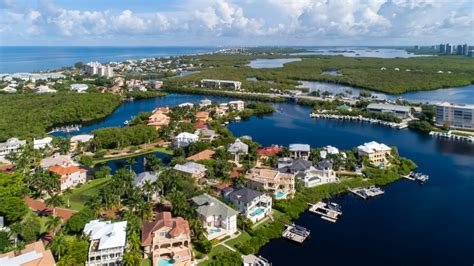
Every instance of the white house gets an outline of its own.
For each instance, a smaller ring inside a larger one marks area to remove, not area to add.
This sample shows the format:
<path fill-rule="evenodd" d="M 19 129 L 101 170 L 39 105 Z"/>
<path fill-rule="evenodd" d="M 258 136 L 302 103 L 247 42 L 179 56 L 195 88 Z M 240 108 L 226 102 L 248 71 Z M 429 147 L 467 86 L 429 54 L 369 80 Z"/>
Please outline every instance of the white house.
<path fill-rule="evenodd" d="M 291 158 L 296 159 L 302 159 L 307 160 L 309 159 L 310 151 L 310 145 L 306 144 L 290 144 L 289 146 L 290 156 Z"/>
<path fill-rule="evenodd" d="M 303 172 L 298 174 L 297 177 L 303 181 L 305 187 L 312 187 L 330 183 L 333 183 L 338 181 L 336 174 L 332 167 L 332 163 L 328 160 L 325 160 L 318 162 L 315 168 L 313 167 Z"/>
<path fill-rule="evenodd" d="M 125 248 L 127 243 L 126 229 L 127 227 L 127 221 L 117 222 L 93 220 L 85 225 L 84 231 L 84 235 L 88 236 L 90 243 L 88 253 L 88 259 L 85 266 L 119 265 L 121 265 Z"/>
<path fill-rule="evenodd" d="M 49 157 L 47 157 L 41 160 L 40 165 L 43 169 L 46 169 L 52 166 L 60 165 L 61 166 L 70 166 L 68 165 L 78 166 L 78 164 L 73 161 L 70 155 L 61 155 L 57 153 Z"/>
<path fill-rule="evenodd" d="M 226 236 L 231 236 L 237 232 L 237 218 L 238 212 L 217 199 L 206 194 L 202 194 L 192 198 L 193 203 L 197 206 L 196 212 L 203 226 L 206 230 L 206 235 L 209 240 L 217 238 L 222 238 Z"/>
<path fill-rule="evenodd" d="M 245 187 L 235 190 L 227 195 L 227 199 L 235 205 L 239 211 L 243 214 L 254 223 L 259 221 L 263 219 L 267 216 L 271 214 L 272 210 L 272 197 L 266 194 Z"/>
<path fill-rule="evenodd" d="M 11 138 L 6 141 L 7 142 L 1 143 L 0 144 L 0 157 L 2 157 L 11 153 L 12 152 L 17 152 L 20 147 L 26 144 L 26 141 L 24 140 L 20 140 L 17 138 Z"/>
<path fill-rule="evenodd" d="M 0 91 L 8 93 L 16 93 L 17 91 L 17 89 L 9 85 L 8 86 L 1 89 L 0 90 Z"/>
<path fill-rule="evenodd" d="M 234 159 L 236 162 L 240 161 L 240 155 L 244 155 L 248 154 L 248 150 L 249 148 L 247 144 L 243 143 L 240 139 L 236 139 L 235 142 L 230 145 L 228 149 L 228 152 L 234 155 Z"/>
<path fill-rule="evenodd" d="M 327 155 L 335 155 L 339 154 L 339 150 L 335 147 L 329 145 L 325 147 L 320 152 L 320 156 L 322 159 L 326 159 Z"/>
<path fill-rule="evenodd" d="M 199 140 L 199 136 L 198 135 L 186 132 L 183 132 L 178 135 L 177 135 L 175 139 L 175 143 L 176 147 L 180 148 L 182 147 L 186 147 L 190 144 Z"/>
<path fill-rule="evenodd" d="M 88 89 L 88 85 L 86 84 L 71 84 L 71 91 L 73 91 L 79 93 L 85 93 Z"/>
<path fill-rule="evenodd" d="M 76 149 L 80 142 L 81 143 L 86 143 L 91 141 L 94 137 L 93 135 L 85 134 L 80 134 L 82 135 L 78 135 L 71 137 L 70 142 L 70 150 L 72 151 L 76 150 Z"/>
<path fill-rule="evenodd" d="M 376 165 L 381 166 L 385 166 L 388 162 L 387 155 L 389 155 L 391 151 L 391 148 L 386 145 L 382 143 L 378 143 L 374 141 L 367 143 L 362 144 L 364 145 L 359 145 L 357 148 L 359 156 L 368 156 L 370 162 Z"/>
<path fill-rule="evenodd" d="M 36 93 L 40 94 L 47 93 L 56 93 L 57 91 L 53 89 L 50 89 L 48 85 L 41 85 L 36 88 Z"/>
<path fill-rule="evenodd" d="M 235 100 L 237 101 L 230 101 L 228 104 L 234 108 L 234 110 L 239 111 L 239 112 L 244 110 L 245 106 L 245 102 L 240 100 Z"/>
<path fill-rule="evenodd" d="M 184 164 L 176 164 L 173 169 L 185 175 L 196 178 L 197 179 L 204 177 L 207 170 L 205 166 L 201 164 L 193 162 L 188 162 Z"/>
<path fill-rule="evenodd" d="M 34 139 L 33 141 L 33 145 L 34 149 L 43 149 L 51 146 L 51 143 L 53 139 L 50 137 L 46 137 L 42 139 Z"/>

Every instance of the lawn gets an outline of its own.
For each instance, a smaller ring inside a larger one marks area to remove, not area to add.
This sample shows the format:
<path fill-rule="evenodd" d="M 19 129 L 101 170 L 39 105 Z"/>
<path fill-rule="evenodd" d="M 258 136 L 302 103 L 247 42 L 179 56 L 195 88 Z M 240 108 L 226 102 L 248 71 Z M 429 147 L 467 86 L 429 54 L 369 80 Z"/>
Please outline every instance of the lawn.
<path fill-rule="evenodd" d="M 140 264 L 140 266 L 151 266 L 152 264 L 151 260 L 147 258 L 148 259 L 141 259 Z"/>
<path fill-rule="evenodd" d="M 224 246 L 221 245 L 213 247 L 211 251 L 208 255 L 209 258 L 212 259 L 212 257 L 216 255 L 230 250 Z M 207 260 L 197 264 L 200 266 L 204 266 L 209 265 L 209 261 L 211 260 Z"/>
<path fill-rule="evenodd" d="M 225 243 L 229 246 L 235 248 L 238 243 L 242 243 L 250 239 L 251 237 L 248 233 L 244 231 L 237 237 L 233 239 L 229 240 L 226 242 Z"/>
<path fill-rule="evenodd" d="M 71 206 L 70 209 L 76 210 L 80 210 L 84 207 L 84 203 L 93 196 L 98 194 L 101 188 L 105 186 L 111 181 L 111 177 L 107 177 L 109 178 L 104 178 L 100 179 L 92 180 L 88 182 L 73 190 L 73 191 L 70 197 L 70 202 Z"/>

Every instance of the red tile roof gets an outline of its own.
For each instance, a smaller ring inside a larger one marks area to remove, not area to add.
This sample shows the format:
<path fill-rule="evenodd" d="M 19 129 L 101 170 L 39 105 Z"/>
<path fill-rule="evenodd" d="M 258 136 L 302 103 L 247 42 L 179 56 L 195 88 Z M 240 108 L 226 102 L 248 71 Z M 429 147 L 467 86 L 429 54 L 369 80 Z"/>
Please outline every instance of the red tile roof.
<path fill-rule="evenodd" d="M 215 153 L 215 151 L 207 149 L 207 150 L 202 151 L 187 158 L 185 159 L 192 161 L 198 161 L 203 160 L 212 159 L 212 157 Z"/>
<path fill-rule="evenodd" d="M 281 148 L 277 146 L 271 146 L 273 147 L 268 147 L 260 149 L 257 152 L 258 155 L 261 156 L 277 155 L 281 153 Z"/>
<path fill-rule="evenodd" d="M 25 197 L 25 199 L 24 199 L 26 203 L 31 209 L 52 215 L 53 211 L 53 209 L 49 207 L 46 206 L 43 202 L 39 200 L 35 200 L 29 197 Z M 76 213 L 78 212 L 76 211 L 59 208 L 56 208 L 55 211 L 56 216 L 59 216 L 63 218 L 63 222 L 66 222 L 70 217 Z"/>
<path fill-rule="evenodd" d="M 168 234 L 172 237 L 176 237 L 182 235 L 190 235 L 190 230 L 188 221 L 184 220 L 182 217 L 178 217 L 172 218 L 171 213 L 169 212 L 161 212 L 156 215 L 155 221 L 145 221 L 143 225 L 142 232 L 142 246 L 148 246 L 152 244 L 153 232 L 158 230 L 165 226 L 171 228 Z"/>

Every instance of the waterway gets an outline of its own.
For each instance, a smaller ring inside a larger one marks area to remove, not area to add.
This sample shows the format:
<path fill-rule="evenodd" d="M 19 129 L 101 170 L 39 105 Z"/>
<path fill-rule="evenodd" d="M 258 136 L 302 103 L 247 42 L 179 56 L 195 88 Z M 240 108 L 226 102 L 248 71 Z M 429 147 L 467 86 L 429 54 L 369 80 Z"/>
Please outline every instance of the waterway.
<path fill-rule="evenodd" d="M 327 120 L 318 120 L 309 118 L 310 108 L 287 103 L 275 104 L 276 113 L 259 118 L 254 116 L 248 120 L 230 124 L 229 128 L 236 136 L 249 135 L 256 141 L 265 146 L 273 144 L 286 145 L 293 143 L 307 143 L 314 147 L 332 145 L 342 149 L 348 149 L 372 140 L 385 143 L 390 146 L 397 146 L 401 155 L 414 160 L 419 166 L 419 171 L 430 175 L 430 180 L 423 186 L 404 180 L 400 180 L 384 188 L 386 192 L 384 196 L 365 201 L 346 194 L 335 199 L 343 207 L 343 216 L 336 224 L 328 223 L 315 216 L 305 213 L 295 222 L 311 230 L 311 238 L 301 246 L 281 239 L 274 240 L 261 249 L 261 255 L 269 259 L 275 265 L 317 264 L 345 265 L 349 264 L 380 265 L 471 265 L 474 261 L 474 192 L 474 145 L 463 142 L 441 140 L 422 135 L 409 130 L 398 130 L 376 125 L 362 123 Z M 141 100 L 124 104 L 111 115 L 99 123 L 81 128 L 83 134 L 100 127 L 122 125 L 124 121 L 142 111 L 149 111 L 158 106 L 171 106 L 186 102 L 196 103 L 205 98 L 220 102 L 230 101 L 229 98 L 192 95 L 171 94 L 160 98 Z M 138 159 L 136 171 L 140 172 L 143 161 Z M 451 100 L 448 96 L 438 100 Z"/>
<path fill-rule="evenodd" d="M 301 58 L 282 58 L 280 59 L 256 59 L 251 61 L 249 65 L 252 68 L 258 69 L 263 68 L 276 68 L 283 67 L 283 65 L 287 63 L 301 61 Z"/>
<path fill-rule="evenodd" d="M 297 53 L 293 53 L 290 55 L 341 55 L 347 57 L 365 57 L 388 58 L 405 58 L 423 56 L 427 55 L 417 55 L 410 53 L 403 49 L 389 48 L 360 47 L 315 47 L 313 48 L 309 47 L 307 52 Z"/>

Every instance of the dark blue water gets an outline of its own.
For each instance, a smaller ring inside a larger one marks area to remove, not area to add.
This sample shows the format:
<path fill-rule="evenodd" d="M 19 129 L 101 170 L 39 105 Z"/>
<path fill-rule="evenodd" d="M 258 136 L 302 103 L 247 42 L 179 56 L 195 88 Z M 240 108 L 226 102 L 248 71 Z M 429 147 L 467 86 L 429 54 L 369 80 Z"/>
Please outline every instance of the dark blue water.
<path fill-rule="evenodd" d="M 114 173 L 121 168 L 125 168 L 128 170 L 132 169 L 131 170 L 137 174 L 145 171 L 145 157 L 148 155 L 141 155 L 133 158 L 134 160 L 132 165 L 130 166 L 128 163 L 127 159 L 121 159 L 117 160 L 109 161 L 105 163 L 96 165 L 95 169 L 98 169 L 104 165 L 110 167 L 112 170 L 112 174 Z M 166 154 L 162 153 L 154 153 L 154 157 L 155 156 L 161 159 L 164 165 L 168 165 L 171 160 L 171 157 Z"/>
<path fill-rule="evenodd" d="M 126 60 L 156 57 L 173 56 L 211 52 L 217 48 L 207 47 L 96 47 L 34 46 L 0 46 L 0 73 L 28 72 L 33 71 L 57 69 L 64 67 L 71 67 L 77 62 L 99 61 L 104 63 L 112 61 L 122 61 Z"/>
<path fill-rule="evenodd" d="M 373 140 L 385 143 L 391 146 L 397 146 L 401 155 L 413 159 L 419 166 L 419 171 L 430 175 L 430 181 L 423 186 L 404 180 L 391 184 L 385 188 L 386 193 L 381 197 L 365 201 L 350 195 L 343 196 L 335 200 L 343 206 L 343 216 L 336 224 L 328 223 L 306 212 L 295 222 L 311 230 L 311 239 L 302 246 L 281 239 L 273 241 L 261 250 L 261 255 L 269 259 L 275 265 L 295 265 L 299 264 L 324 265 L 470 265 L 474 262 L 474 154 L 474 144 L 438 140 L 406 130 L 398 130 L 369 124 L 323 120 L 314 120 L 308 117 L 310 108 L 286 104 L 278 104 L 278 113 L 262 118 L 255 118 L 228 126 L 236 136 L 251 135 L 254 140 L 264 145 L 278 144 L 287 145 L 294 142 L 311 144 L 313 147 L 331 145 L 344 149 L 349 149 L 362 143 Z"/>

